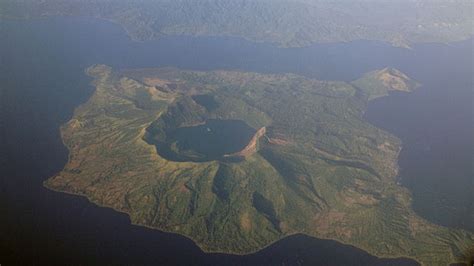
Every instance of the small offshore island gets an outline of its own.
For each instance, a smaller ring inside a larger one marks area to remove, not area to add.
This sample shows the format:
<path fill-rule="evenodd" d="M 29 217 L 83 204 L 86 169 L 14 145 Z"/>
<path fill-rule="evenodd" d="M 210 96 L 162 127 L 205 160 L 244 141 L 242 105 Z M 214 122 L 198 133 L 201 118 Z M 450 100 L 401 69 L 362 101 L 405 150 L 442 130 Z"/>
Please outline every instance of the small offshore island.
<path fill-rule="evenodd" d="M 437 226 L 421 218 L 412 210 L 410 192 L 396 183 L 398 171 L 397 159 L 401 148 L 400 139 L 362 120 L 369 100 L 386 95 L 391 90 L 411 91 L 420 85 L 398 70 L 389 68 L 370 72 L 354 82 L 320 81 L 292 74 L 265 74 L 224 71 L 203 72 L 178 70 L 173 68 L 122 70 L 114 70 L 104 65 L 95 65 L 85 71 L 95 79 L 96 91 L 88 101 L 77 108 L 71 120 L 61 128 L 62 138 L 70 153 L 68 162 L 62 171 L 44 183 L 49 189 L 86 196 L 91 202 L 129 214 L 132 223 L 184 235 L 190 238 L 205 251 L 244 254 L 255 252 L 289 235 L 301 233 L 318 238 L 332 239 L 363 249 L 376 256 L 389 258 L 402 257 L 412 258 L 424 265 L 444 265 L 457 262 L 467 262 L 474 243 L 474 235 L 466 231 Z"/>

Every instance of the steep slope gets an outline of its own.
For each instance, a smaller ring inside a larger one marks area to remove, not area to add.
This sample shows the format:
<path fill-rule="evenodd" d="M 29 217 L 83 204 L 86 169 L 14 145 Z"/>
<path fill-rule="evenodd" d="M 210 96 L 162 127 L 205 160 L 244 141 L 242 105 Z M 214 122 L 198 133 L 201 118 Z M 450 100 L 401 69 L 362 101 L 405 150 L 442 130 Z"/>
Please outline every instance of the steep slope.
<path fill-rule="evenodd" d="M 70 152 L 69 160 L 63 171 L 45 182 L 47 188 L 86 196 L 91 201 L 129 214 L 133 223 L 182 234 L 192 238 L 204 251 L 242 254 L 254 252 L 288 235 L 301 233 L 320 238 L 329 238 L 361 248 L 380 257 L 411 257 L 425 265 L 445 265 L 452 262 L 466 262 L 474 240 L 473 233 L 436 226 L 422 219 L 411 210 L 409 192 L 396 184 L 397 164 L 400 141 L 395 137 L 365 122 L 362 117 L 367 101 L 361 89 L 344 82 L 317 81 L 290 74 L 278 75 L 220 71 L 200 72 L 162 69 L 114 71 L 105 65 L 88 68 L 87 73 L 95 78 L 96 91 L 89 101 L 77 108 L 72 119 L 61 128 L 62 137 Z M 252 151 L 235 160 L 225 157 L 209 160 L 168 160 L 160 156 L 160 147 L 153 140 L 170 145 L 169 130 L 200 125 L 210 119 L 242 121 L 260 133 L 249 141 Z"/>

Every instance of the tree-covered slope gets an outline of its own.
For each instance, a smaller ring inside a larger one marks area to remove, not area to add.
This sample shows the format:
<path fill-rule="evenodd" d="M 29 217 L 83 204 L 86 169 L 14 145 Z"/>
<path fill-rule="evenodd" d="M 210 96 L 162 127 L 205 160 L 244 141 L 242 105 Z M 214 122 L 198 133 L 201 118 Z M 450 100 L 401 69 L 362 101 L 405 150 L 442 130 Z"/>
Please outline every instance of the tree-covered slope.
<path fill-rule="evenodd" d="M 381 257 L 411 257 L 425 265 L 445 265 L 449 263 L 467 261 L 469 249 L 474 245 L 474 236 L 469 232 L 441 227 L 427 222 L 412 212 L 410 193 L 396 183 L 397 164 L 400 142 L 397 138 L 369 124 L 362 119 L 367 103 L 367 96 L 359 88 L 343 82 L 318 81 L 291 74 L 271 75 L 225 71 L 200 72 L 171 69 L 152 69 L 115 71 L 103 64 L 88 68 L 87 73 L 95 78 L 96 91 L 88 101 L 76 109 L 73 118 L 61 128 L 62 137 L 70 152 L 69 161 L 62 171 L 44 183 L 51 189 L 86 196 L 91 201 L 129 214 L 133 223 L 185 235 L 192 239 L 205 251 L 243 254 L 254 252 L 288 235 L 301 233 L 320 238 L 327 238 L 353 245 Z M 179 149 L 172 133 L 179 129 L 201 126 L 209 120 L 242 121 L 257 132 L 242 151 L 207 160 L 191 160 L 195 155 L 189 150 Z M 160 149 L 169 146 L 178 159 L 162 157 Z"/>
<path fill-rule="evenodd" d="M 72 15 L 104 18 L 121 24 L 134 39 L 144 40 L 169 35 L 239 36 L 250 40 L 273 42 L 286 47 L 304 46 L 319 42 L 336 42 L 358 40 L 379 40 L 405 47 L 417 42 L 446 42 L 467 39 L 474 34 L 473 2 L 469 0 L 449 0 L 444 1 L 422 0 L 403 0 L 399 1 L 383 0 L 378 1 L 364 0 L 349 1 L 309 0 L 217 0 L 126 0 L 122 1 L 108 0 L 4 0 L 0 5 L 0 17 L 40 17 L 54 15 Z"/>

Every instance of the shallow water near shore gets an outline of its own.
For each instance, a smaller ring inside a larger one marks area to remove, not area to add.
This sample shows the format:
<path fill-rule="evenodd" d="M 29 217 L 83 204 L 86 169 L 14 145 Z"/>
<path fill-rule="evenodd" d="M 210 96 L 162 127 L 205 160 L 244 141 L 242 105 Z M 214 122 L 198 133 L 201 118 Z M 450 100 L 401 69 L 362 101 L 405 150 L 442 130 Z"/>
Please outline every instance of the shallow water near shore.
<path fill-rule="evenodd" d="M 409 188 L 413 195 L 413 205 L 418 214 L 435 223 L 474 231 L 472 152 L 474 148 L 472 104 L 473 89 L 472 40 L 450 44 L 418 44 L 411 50 L 392 47 L 385 43 L 364 41 L 332 44 L 320 44 L 305 48 L 282 49 L 269 44 L 257 44 L 234 38 L 169 37 L 158 41 L 132 42 L 118 25 L 97 19 L 53 18 L 42 20 L 16 21 L 0 21 L 1 42 L 0 87 L 0 151 L 0 208 L 5 214 L 1 223 L 1 247 L 5 258 L 21 256 L 25 262 L 53 260 L 58 263 L 96 263 L 181 264 L 313 264 L 380 265 L 417 265 L 414 261 L 407 259 L 378 259 L 359 249 L 329 240 L 322 240 L 299 235 L 286 238 L 255 254 L 244 256 L 204 253 L 190 240 L 181 236 L 131 225 L 127 216 L 106 208 L 97 207 L 84 198 L 50 191 L 41 186 L 43 181 L 61 170 L 67 160 L 68 153 L 60 138 L 59 127 L 71 117 L 74 108 L 86 101 L 93 91 L 83 70 L 89 65 L 101 63 L 117 68 L 132 68 L 170 66 L 198 70 L 227 69 L 268 73 L 291 72 L 321 79 L 350 81 L 371 70 L 388 66 L 398 68 L 424 85 L 413 93 L 398 93 L 370 102 L 366 117 L 369 121 L 401 138 L 404 146 L 400 155 L 400 183 Z"/>

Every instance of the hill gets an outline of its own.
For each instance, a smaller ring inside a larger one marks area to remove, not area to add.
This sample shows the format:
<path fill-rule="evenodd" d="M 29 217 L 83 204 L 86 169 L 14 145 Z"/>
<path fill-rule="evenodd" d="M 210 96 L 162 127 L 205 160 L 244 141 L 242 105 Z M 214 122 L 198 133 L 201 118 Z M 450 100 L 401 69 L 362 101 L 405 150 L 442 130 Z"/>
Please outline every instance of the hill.
<path fill-rule="evenodd" d="M 342 42 L 358 40 L 371 40 L 384 41 L 400 47 L 407 47 L 418 42 L 449 42 L 467 39 L 473 36 L 474 30 L 473 2 L 468 0 L 438 1 L 427 0 L 379 1 L 360 0 L 354 1 L 281 0 L 276 1 L 260 0 L 157 0 L 153 1 L 143 0 L 47 0 L 43 1 L 29 0 L 3 0 L 0 9 L 0 18 L 34 18 L 50 16 L 78 16 L 104 18 L 120 24 L 133 39 L 140 40 L 159 38 L 168 35 L 219 36 L 235 36 L 254 41 L 274 42 L 284 47 L 299 47 L 322 42 Z"/>
<path fill-rule="evenodd" d="M 165 68 L 158 69 L 114 70 L 102 64 L 87 68 L 87 73 L 94 77 L 95 92 L 87 102 L 77 108 L 72 119 L 61 128 L 62 138 L 70 153 L 69 160 L 62 171 L 44 183 L 48 188 L 87 197 L 92 202 L 129 214 L 132 223 L 184 235 L 194 240 L 204 251 L 243 254 L 254 252 L 286 236 L 300 233 L 319 238 L 332 239 L 361 248 L 378 257 L 411 257 L 425 265 L 444 265 L 454 262 L 467 262 L 474 239 L 473 234 L 432 224 L 413 213 L 409 191 L 397 184 L 397 159 L 401 143 L 397 138 L 371 125 L 362 119 L 368 99 L 362 88 L 343 82 L 314 80 L 291 74 L 270 75 L 224 71 L 202 72 Z M 197 142 L 207 146 L 196 146 L 194 142 L 201 137 L 207 139 L 231 133 L 237 136 L 245 132 L 241 145 L 231 147 L 234 152 L 214 153 L 215 149 L 232 144 L 234 138 L 221 138 L 219 147 L 212 146 L 213 141 Z M 386 73 L 410 83 L 415 83 L 397 70 L 381 70 L 376 77 L 384 77 Z M 193 133 L 175 137 L 184 131 Z M 210 121 L 225 121 L 221 124 L 214 124 Z"/>

